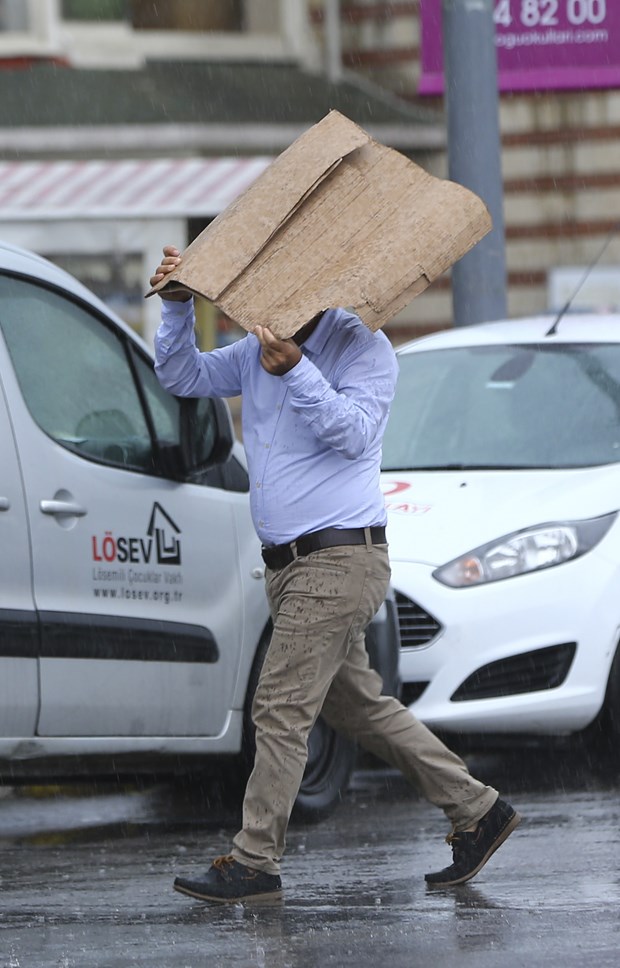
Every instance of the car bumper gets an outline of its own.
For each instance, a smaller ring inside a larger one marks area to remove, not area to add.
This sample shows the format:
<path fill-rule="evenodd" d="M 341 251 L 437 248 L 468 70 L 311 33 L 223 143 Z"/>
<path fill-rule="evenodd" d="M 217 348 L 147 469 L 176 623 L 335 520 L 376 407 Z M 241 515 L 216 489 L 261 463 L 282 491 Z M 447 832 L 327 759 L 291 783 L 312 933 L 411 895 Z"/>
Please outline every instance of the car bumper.
<path fill-rule="evenodd" d="M 594 552 L 564 565 L 507 580 L 474 587 L 453 590 L 432 579 L 432 567 L 418 563 L 392 561 L 392 583 L 399 597 L 404 595 L 436 620 L 440 627 L 428 643 L 411 647 L 401 621 L 401 650 L 400 669 L 404 700 L 419 719 L 442 732 L 480 733 L 567 734 L 581 730 L 591 723 L 602 707 L 611 664 L 618 641 L 620 606 L 612 604 L 617 601 L 617 565 Z"/>

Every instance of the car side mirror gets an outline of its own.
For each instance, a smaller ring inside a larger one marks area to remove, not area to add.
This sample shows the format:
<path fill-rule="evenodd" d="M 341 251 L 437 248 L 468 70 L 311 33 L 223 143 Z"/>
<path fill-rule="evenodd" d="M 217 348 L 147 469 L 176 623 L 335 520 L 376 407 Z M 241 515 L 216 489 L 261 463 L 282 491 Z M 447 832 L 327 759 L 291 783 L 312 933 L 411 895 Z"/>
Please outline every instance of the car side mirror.
<path fill-rule="evenodd" d="M 180 451 L 183 470 L 188 477 L 197 476 L 217 464 L 224 463 L 230 456 L 234 441 L 234 430 L 229 407 L 224 400 L 217 398 L 181 398 L 180 403 Z"/>

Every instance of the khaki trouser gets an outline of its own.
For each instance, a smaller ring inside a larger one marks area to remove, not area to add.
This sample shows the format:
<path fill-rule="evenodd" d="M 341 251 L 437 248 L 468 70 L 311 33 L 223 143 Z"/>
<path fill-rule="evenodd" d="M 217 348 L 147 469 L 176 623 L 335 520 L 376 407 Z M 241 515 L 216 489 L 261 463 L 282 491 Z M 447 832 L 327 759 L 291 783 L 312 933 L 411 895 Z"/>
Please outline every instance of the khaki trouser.
<path fill-rule="evenodd" d="M 390 575 L 387 545 L 362 545 L 326 549 L 298 559 L 279 571 L 267 570 L 267 592 L 275 626 L 251 710 L 256 728 L 256 758 L 244 798 L 242 830 L 234 838 L 232 856 L 249 867 L 276 874 L 285 848 L 286 829 L 306 765 L 308 736 L 319 714 L 332 726 L 403 772 L 428 800 L 443 810 L 456 830 L 474 825 L 493 805 L 498 792 L 471 777 L 466 765 L 394 698 L 381 695 L 382 678 L 369 667 L 364 630 L 385 598 Z"/>

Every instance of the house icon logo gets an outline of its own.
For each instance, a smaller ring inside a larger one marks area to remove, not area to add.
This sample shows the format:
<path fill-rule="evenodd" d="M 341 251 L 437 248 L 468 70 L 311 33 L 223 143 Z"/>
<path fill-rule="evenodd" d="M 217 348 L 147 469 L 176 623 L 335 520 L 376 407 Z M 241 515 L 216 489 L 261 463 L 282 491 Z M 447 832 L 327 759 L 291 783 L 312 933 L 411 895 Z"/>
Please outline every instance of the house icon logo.
<path fill-rule="evenodd" d="M 179 528 L 158 502 L 154 502 L 147 531 L 148 536 L 155 539 L 156 544 L 157 562 L 161 565 L 181 565 L 181 543 L 178 537 L 181 532 Z"/>

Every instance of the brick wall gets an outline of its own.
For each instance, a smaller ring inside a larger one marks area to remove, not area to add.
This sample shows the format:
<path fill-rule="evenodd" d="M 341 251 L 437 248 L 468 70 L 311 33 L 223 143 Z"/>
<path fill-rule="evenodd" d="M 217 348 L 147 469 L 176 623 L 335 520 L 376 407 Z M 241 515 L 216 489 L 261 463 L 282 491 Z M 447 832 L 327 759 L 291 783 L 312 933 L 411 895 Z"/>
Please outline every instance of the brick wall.
<path fill-rule="evenodd" d="M 502 169 L 504 180 L 509 314 L 513 316 L 547 309 L 548 273 L 555 267 L 588 265 L 595 257 L 620 218 L 620 90 L 569 93 L 504 94 L 500 101 L 500 127 L 502 138 Z M 342 2 L 343 65 L 406 99 L 441 108 L 441 99 L 418 98 L 417 87 L 420 71 L 419 2 L 346 2 Z M 450 280 L 445 276 L 409 306 L 387 329 L 394 343 L 452 325 Z M 445 152 L 427 156 L 419 162 L 442 178 L 448 173 Z M 620 267 L 620 228 L 614 235 L 600 265 Z M 323 0 L 311 0 L 312 25 L 320 39 L 323 20 Z"/>

